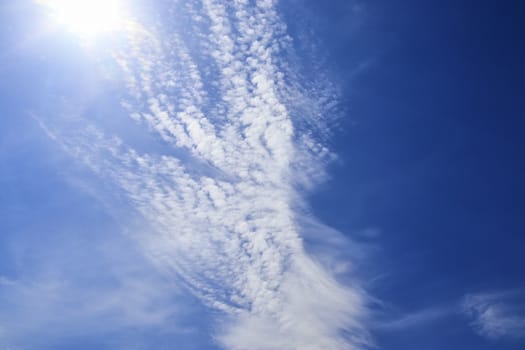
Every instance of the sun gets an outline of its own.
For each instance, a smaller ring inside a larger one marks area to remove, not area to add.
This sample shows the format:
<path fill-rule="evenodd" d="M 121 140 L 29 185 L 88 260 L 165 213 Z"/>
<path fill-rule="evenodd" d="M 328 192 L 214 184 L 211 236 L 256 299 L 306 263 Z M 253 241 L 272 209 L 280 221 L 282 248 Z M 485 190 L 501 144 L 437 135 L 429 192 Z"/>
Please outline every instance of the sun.
<path fill-rule="evenodd" d="M 51 16 L 54 20 L 68 31 L 85 39 L 91 39 L 97 36 L 121 30 L 125 27 L 124 10 L 122 0 L 36 0 L 36 2 L 48 8 Z"/>

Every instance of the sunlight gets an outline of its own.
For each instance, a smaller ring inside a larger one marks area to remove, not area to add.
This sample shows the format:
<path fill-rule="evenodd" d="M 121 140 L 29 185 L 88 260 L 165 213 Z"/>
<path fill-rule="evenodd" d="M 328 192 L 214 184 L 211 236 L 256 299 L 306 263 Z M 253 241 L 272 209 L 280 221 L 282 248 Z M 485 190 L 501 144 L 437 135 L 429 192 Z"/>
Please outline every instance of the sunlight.
<path fill-rule="evenodd" d="M 122 0 L 36 0 L 36 2 L 49 8 L 53 19 L 67 30 L 85 39 L 91 39 L 99 35 L 106 33 L 122 30 L 125 24 L 123 13 Z"/>

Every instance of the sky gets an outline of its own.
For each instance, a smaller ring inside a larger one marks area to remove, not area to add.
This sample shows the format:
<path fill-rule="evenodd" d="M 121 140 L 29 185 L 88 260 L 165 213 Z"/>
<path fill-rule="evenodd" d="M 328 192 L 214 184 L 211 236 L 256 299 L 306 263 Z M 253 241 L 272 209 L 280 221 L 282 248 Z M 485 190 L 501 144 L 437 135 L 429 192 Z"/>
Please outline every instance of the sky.
<path fill-rule="evenodd" d="M 0 343 L 0 350 L 94 349 L 361 350 L 451 349 L 512 350 L 525 347 L 524 162 L 524 28 L 521 2 L 468 1 L 220 0 L 22 0 L 0 2 Z"/>

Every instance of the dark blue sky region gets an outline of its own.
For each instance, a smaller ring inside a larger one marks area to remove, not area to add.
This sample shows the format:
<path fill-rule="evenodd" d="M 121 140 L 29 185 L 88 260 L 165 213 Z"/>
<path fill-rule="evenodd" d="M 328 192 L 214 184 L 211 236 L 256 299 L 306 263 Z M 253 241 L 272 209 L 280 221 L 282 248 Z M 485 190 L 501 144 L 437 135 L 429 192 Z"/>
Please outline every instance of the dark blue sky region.
<path fill-rule="evenodd" d="M 171 148 L 170 141 L 154 133 L 156 126 L 130 122 L 120 100 L 129 99 L 128 82 L 104 44 L 88 51 L 76 44 L 74 35 L 33 33 L 43 25 L 43 10 L 30 0 L 0 5 L 0 106 L 0 350 L 37 349 L 242 349 L 281 350 L 337 344 L 342 349 L 377 348 L 387 350 L 519 350 L 525 346 L 525 257 L 523 253 L 525 205 L 525 77 L 524 4 L 519 1 L 345 1 L 283 0 L 275 7 L 294 42 L 294 53 L 299 56 L 297 75 L 282 72 L 293 84 L 314 86 L 330 95 L 338 95 L 318 81 L 326 79 L 340 88 L 336 108 L 323 111 L 341 115 L 311 132 L 314 138 L 331 128 L 329 140 L 319 137 L 338 157 L 331 163 L 314 151 L 307 170 L 325 167 L 328 177 L 307 191 L 281 197 L 280 187 L 273 184 L 273 173 L 257 162 L 250 167 L 259 170 L 260 202 L 266 205 L 266 187 L 279 198 L 307 198 L 296 206 L 310 210 L 304 217 L 294 211 L 293 218 L 313 225 L 302 233 L 307 253 L 287 247 L 290 237 L 266 239 L 272 258 L 291 270 L 275 276 L 277 286 L 266 287 L 267 270 L 260 269 L 262 290 L 281 290 L 289 299 L 274 296 L 257 312 L 258 293 L 235 289 L 250 284 L 254 263 L 245 267 L 243 254 L 228 256 L 227 241 L 212 253 L 203 242 L 181 249 L 187 241 L 167 240 L 156 245 L 142 238 L 143 232 L 162 231 L 136 198 L 148 194 L 131 192 L 119 179 L 144 170 L 144 189 L 156 181 L 180 195 L 183 182 L 168 181 L 159 154 L 190 166 L 177 177 L 213 177 L 217 185 L 245 175 L 224 169 L 220 159 L 197 153 L 198 146 Z M 117 135 L 159 168 L 125 168 L 130 154 L 119 150 L 112 156 L 84 151 L 82 141 L 91 140 L 93 149 L 111 139 L 80 139 L 69 133 L 70 121 L 61 117 L 78 104 L 100 130 Z M 198 50 L 215 45 L 212 38 L 202 44 L 194 42 L 206 29 L 188 28 L 187 44 L 212 102 L 226 92 L 213 81 L 222 61 Z M 298 280 L 326 285 L 335 301 L 312 306 L 294 283 Z M 268 325 L 313 315 L 327 327 L 272 328 Z M 341 320 L 354 321 L 371 334 L 369 343 L 357 346 L 351 335 L 362 333 L 352 326 L 340 335 Z M 291 261 L 310 262 L 309 258 L 326 268 L 304 277 Z M 134 8 L 146 10 L 152 24 L 156 9 L 172 7 L 170 0 L 146 5 L 137 0 Z M 230 118 L 225 108 L 195 104 L 214 115 L 211 124 Z M 278 322 L 262 317 L 275 300 L 285 304 Z M 197 204 L 175 227 L 195 216 L 207 215 L 213 223 L 215 206 L 202 214 Z M 224 267 L 236 271 L 232 280 L 208 271 Z M 167 259 L 162 248 L 172 243 L 180 258 Z M 258 158 L 257 148 L 248 148 L 246 159 L 239 156 L 239 164 Z M 269 209 L 258 207 L 244 216 L 247 223 Z M 194 226 L 197 243 L 208 241 L 201 226 Z M 298 330 L 319 330 L 317 344 Z M 82 161 L 100 159 L 102 171 Z M 338 314 L 339 296 L 350 306 Z M 287 220 L 279 218 L 270 224 L 287 228 Z M 266 229 L 264 221 L 251 228 L 252 233 Z M 292 140 L 290 146 L 302 153 L 300 141 Z M 296 207 L 288 203 L 274 212 L 279 213 Z M 258 97 L 255 82 L 248 97 Z M 240 242 L 257 248 L 257 240 Z M 248 62 L 253 53 L 239 52 Z M 350 272 L 342 261 L 354 262 Z M 141 68 L 131 56 L 131 67 Z M 214 19 L 211 9 L 203 17 Z M 211 189 L 207 198 L 216 203 Z M 276 336 L 273 344 L 266 332 Z"/>
<path fill-rule="evenodd" d="M 341 163 L 331 169 L 332 179 L 314 195 L 312 202 L 321 217 L 343 232 L 359 232 L 371 226 L 382 233 L 371 240 L 379 246 L 372 269 L 382 278 L 371 287 L 376 296 L 404 312 L 415 312 L 428 308 L 451 308 L 463 295 L 481 290 L 491 291 L 523 288 L 525 259 L 523 254 L 525 193 L 524 130 L 524 43 L 523 4 L 517 1 L 501 2 L 479 1 L 370 1 L 362 3 L 362 19 L 350 33 L 342 31 L 349 18 L 346 2 L 311 3 L 308 9 L 317 15 L 319 29 L 332 59 L 337 65 L 344 80 L 348 113 L 335 140 L 335 149 L 345 149 Z M 515 339 L 504 341 L 485 341 L 464 327 L 464 315 L 444 312 L 445 316 L 391 332 L 379 331 L 379 346 L 388 349 L 520 349 L 524 343 Z M 354 71 L 361 63 L 363 70 Z"/>

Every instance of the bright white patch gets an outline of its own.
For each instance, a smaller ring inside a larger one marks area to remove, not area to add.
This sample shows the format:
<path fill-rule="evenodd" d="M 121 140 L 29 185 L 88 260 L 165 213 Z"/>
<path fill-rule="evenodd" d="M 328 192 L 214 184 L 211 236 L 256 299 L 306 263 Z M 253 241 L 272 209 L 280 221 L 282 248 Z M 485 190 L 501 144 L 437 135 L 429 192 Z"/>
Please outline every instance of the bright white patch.
<path fill-rule="evenodd" d="M 88 39 L 92 38 L 101 34 L 120 30 L 124 28 L 124 21 L 122 1 L 118 0 L 36 0 L 38 3 L 48 7 L 51 11 L 52 18 L 67 30 L 83 38 Z"/>

